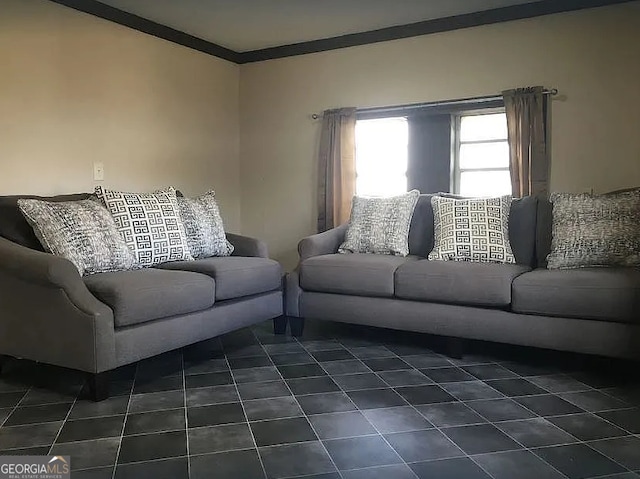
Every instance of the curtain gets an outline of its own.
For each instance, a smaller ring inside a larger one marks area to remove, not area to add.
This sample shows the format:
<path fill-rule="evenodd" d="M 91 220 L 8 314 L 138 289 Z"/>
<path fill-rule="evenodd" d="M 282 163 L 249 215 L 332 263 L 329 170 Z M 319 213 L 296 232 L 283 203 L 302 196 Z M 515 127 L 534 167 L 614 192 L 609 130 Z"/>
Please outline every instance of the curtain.
<path fill-rule="evenodd" d="M 328 110 L 323 112 L 319 152 L 318 201 L 318 213 L 317 224 L 318 232 L 322 232 L 340 225 L 349 220 L 352 199 L 355 194 L 356 177 L 355 158 L 355 134 L 356 108 L 340 108 L 342 109 Z"/>
<path fill-rule="evenodd" d="M 510 169 L 513 197 L 520 197 L 529 195 L 536 196 L 544 196 L 548 195 L 549 171 L 549 161 L 547 153 L 546 123 L 547 99 L 542 86 L 503 91 L 503 95 L 507 119 L 509 148 L 510 152 Z"/>

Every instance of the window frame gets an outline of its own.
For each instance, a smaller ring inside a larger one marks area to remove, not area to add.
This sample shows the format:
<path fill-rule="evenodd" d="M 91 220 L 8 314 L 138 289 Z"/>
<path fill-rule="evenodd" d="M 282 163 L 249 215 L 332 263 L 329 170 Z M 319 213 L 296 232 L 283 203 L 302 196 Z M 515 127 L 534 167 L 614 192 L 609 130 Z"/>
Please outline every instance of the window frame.
<path fill-rule="evenodd" d="M 471 171 L 510 171 L 509 166 L 503 167 L 475 168 L 460 168 L 460 153 L 462 144 L 487 144 L 508 142 L 508 139 L 479 140 L 467 141 L 462 142 L 460 138 L 461 134 L 461 121 L 462 117 L 468 116 L 491 115 L 489 114 L 505 113 L 505 106 L 499 107 L 484 108 L 462 111 L 452 114 L 452 119 L 451 123 L 452 127 L 451 137 L 452 141 L 451 162 L 451 176 L 450 189 L 453 194 L 460 195 L 461 173 Z"/>

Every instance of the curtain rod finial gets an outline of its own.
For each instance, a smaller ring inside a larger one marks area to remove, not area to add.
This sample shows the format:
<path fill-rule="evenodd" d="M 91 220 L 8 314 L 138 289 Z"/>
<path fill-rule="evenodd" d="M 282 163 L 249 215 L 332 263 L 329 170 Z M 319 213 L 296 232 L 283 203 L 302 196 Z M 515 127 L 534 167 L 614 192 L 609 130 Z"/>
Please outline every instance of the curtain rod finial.
<path fill-rule="evenodd" d="M 311 113 L 311 118 L 314 120 L 316 120 L 320 118 L 320 116 L 318 114 L 314 113 L 312 115 Z"/>

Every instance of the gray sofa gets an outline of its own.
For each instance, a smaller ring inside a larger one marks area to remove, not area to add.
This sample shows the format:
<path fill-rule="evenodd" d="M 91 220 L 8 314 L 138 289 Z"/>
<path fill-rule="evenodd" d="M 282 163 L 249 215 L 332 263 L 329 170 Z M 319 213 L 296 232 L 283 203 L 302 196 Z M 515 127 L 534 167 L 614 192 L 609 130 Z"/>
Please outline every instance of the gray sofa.
<path fill-rule="evenodd" d="M 156 268 L 98 274 L 81 277 L 73 264 L 64 258 L 45 253 L 30 227 L 17 208 L 17 197 L 0 197 L 0 355 L 27 359 L 89 372 L 91 394 L 96 401 L 108 397 L 107 372 L 118 367 L 265 320 L 283 316 L 282 270 L 279 263 L 269 259 L 265 244 L 259 240 L 231 234 L 226 235 L 235 248 L 233 256 L 163 264 Z M 54 201 L 81 199 L 89 196 L 81 194 L 47 198 Z"/>
<path fill-rule="evenodd" d="M 514 200 L 509 218 L 509 234 L 517 265 L 430 261 L 425 258 L 433 247 L 433 212 L 430 201 L 431 195 L 421 195 L 412 220 L 409 238 L 410 257 L 361 254 L 335 254 L 345 235 L 346 225 L 303 239 L 299 244 L 300 264 L 287 278 L 286 309 L 293 334 L 302 335 L 305 318 L 337 321 L 434 334 L 449 337 L 483 340 L 623 358 L 640 358 L 640 268 L 590 268 L 570 270 L 547 270 L 545 261 L 551 242 L 551 204 L 531 197 Z"/>

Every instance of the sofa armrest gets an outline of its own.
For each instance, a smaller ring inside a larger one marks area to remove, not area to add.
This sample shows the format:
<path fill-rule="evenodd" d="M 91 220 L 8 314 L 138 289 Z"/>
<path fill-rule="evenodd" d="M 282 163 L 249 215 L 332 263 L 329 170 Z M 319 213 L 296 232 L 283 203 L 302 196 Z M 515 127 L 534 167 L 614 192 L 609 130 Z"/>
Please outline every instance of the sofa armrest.
<path fill-rule="evenodd" d="M 258 239 L 231 233 L 226 233 L 227 240 L 234 246 L 234 250 L 231 256 L 258 257 L 267 258 L 269 257 L 268 248 L 265 242 Z"/>
<path fill-rule="evenodd" d="M 27 248 L 0 237 L 0 333 L 0 353 L 96 373 L 115 368 L 115 336 L 112 310 L 93 296 L 86 287 L 75 266 L 69 261 L 61 257 Z"/>
<path fill-rule="evenodd" d="M 316 256 L 336 253 L 339 247 L 344 241 L 345 235 L 347 230 L 348 224 L 345 224 L 340 226 L 318 234 L 312 235 L 302 239 L 297 246 L 301 261 L 311 257 Z"/>

